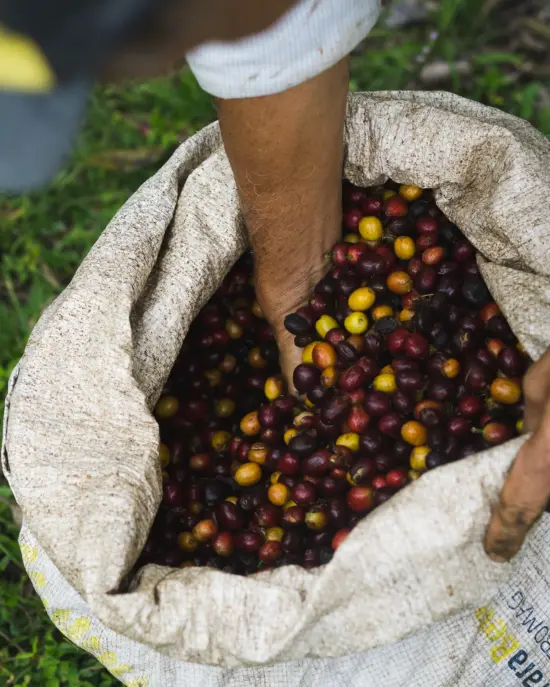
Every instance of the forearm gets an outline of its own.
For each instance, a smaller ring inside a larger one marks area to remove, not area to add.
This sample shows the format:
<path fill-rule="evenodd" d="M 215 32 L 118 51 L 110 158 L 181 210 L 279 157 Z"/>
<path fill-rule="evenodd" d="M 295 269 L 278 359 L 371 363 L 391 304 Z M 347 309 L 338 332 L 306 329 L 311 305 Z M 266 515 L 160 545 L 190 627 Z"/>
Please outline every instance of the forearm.
<path fill-rule="evenodd" d="M 219 118 L 225 145 L 236 179 L 255 260 L 257 288 L 259 300 L 278 335 L 282 335 L 283 316 L 303 303 L 324 269 L 324 255 L 338 238 L 340 232 L 343 129 L 348 81 L 347 58 L 314 79 L 280 94 L 258 98 L 218 101 Z"/>

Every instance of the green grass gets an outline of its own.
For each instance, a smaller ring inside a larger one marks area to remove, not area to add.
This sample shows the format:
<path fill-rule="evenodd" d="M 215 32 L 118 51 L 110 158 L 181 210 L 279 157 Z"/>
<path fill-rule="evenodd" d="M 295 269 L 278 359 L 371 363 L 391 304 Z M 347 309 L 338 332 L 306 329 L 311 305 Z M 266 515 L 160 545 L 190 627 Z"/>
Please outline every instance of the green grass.
<path fill-rule="evenodd" d="M 98 90 L 94 95 L 84 130 L 72 159 L 50 189 L 26 196 L 0 199 L 0 399 L 4 395 L 9 374 L 21 354 L 30 331 L 44 309 L 69 281 L 75 270 L 114 213 L 135 190 L 167 158 L 180 141 L 216 117 L 211 98 L 200 90 L 191 75 L 186 71 L 176 76 L 120 89 Z M 432 86 L 452 91 L 528 119 L 544 133 L 550 136 L 550 101 L 544 82 L 550 72 L 544 62 L 546 55 L 521 46 L 509 33 L 514 3 L 509 0 L 442 0 L 438 11 L 419 27 L 394 31 L 377 27 L 366 42 L 364 51 L 353 58 L 351 88 L 357 90 L 383 90 L 421 88 L 419 55 L 426 55 L 427 60 L 442 59 L 452 64 L 465 59 L 472 65 L 469 75 L 461 76 L 451 68 L 448 80 Z M 11 497 L 7 485 L 0 481 L 0 685 L 54 687 L 105 687 L 118 683 L 91 657 L 76 648 L 53 628 L 23 571 L 9 504 Z"/>

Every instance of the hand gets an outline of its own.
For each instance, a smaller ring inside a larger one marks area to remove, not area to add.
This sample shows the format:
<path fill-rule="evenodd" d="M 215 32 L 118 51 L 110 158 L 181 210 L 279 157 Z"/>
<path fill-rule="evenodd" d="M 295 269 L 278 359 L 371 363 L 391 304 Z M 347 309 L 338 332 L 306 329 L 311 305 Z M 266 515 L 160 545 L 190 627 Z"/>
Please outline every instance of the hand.
<path fill-rule="evenodd" d="M 533 433 L 531 438 L 522 446 L 511 468 L 490 521 L 485 540 L 485 549 L 492 559 L 498 562 L 508 561 L 519 551 L 529 529 L 543 513 L 550 498 L 550 348 L 540 360 L 531 367 L 524 380 L 525 411 L 524 418 L 524 431 Z"/>
<path fill-rule="evenodd" d="M 292 380 L 294 368 L 302 362 L 302 350 L 294 346 L 294 337 L 284 328 L 284 318 L 308 302 L 313 288 L 325 273 L 325 261 L 320 253 L 312 256 L 310 260 L 305 260 L 302 266 L 292 273 L 283 270 L 278 279 L 276 274 L 271 274 L 269 269 L 263 269 L 261 265 L 256 268 L 256 294 L 264 315 L 271 325 L 274 331 L 280 354 L 281 369 L 290 393 L 296 393 Z"/>
<path fill-rule="evenodd" d="M 254 255 L 256 286 L 259 303 L 275 332 L 281 355 L 281 366 L 289 387 L 292 392 L 292 371 L 301 360 L 300 350 L 294 346 L 293 339 L 284 329 L 284 317 L 306 303 L 316 282 L 324 275 L 325 255 L 339 238 L 341 227 L 341 188 L 344 120 L 348 85 L 348 65 L 347 58 L 317 77 L 285 92 L 270 96 L 237 100 L 218 100 L 218 111 L 224 144 L 236 178 L 243 212 Z"/>

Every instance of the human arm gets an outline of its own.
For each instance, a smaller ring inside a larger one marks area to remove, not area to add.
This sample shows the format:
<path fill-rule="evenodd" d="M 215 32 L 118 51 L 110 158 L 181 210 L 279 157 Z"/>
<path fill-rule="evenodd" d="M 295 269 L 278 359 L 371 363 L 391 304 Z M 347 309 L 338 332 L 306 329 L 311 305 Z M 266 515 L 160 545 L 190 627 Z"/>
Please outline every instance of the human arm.
<path fill-rule="evenodd" d="M 282 93 L 256 98 L 218 100 L 218 113 L 226 150 L 233 168 L 255 260 L 257 297 L 266 317 L 273 326 L 280 349 L 283 372 L 289 381 L 293 369 L 300 360 L 299 352 L 283 325 L 284 316 L 306 302 L 313 287 L 323 273 L 325 264 L 324 255 L 338 239 L 341 221 L 341 190 L 343 139 L 343 127 L 348 86 L 348 60 L 344 59 L 330 69 L 302 84 Z"/>

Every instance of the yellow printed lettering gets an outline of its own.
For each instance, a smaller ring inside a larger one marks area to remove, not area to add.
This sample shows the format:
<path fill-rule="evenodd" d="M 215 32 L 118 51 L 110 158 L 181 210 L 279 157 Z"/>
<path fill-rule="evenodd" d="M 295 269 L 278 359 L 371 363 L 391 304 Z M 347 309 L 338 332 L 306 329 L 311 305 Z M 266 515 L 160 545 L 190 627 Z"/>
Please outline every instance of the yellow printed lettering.
<path fill-rule="evenodd" d="M 498 618 L 491 622 L 484 627 L 484 632 L 487 638 L 491 641 L 496 641 L 503 637 L 506 633 L 507 627 L 503 620 Z"/>
<path fill-rule="evenodd" d="M 499 663 L 517 650 L 520 646 L 519 642 L 513 635 L 507 635 L 503 638 L 501 643 L 491 649 L 490 656 L 495 663 Z"/>
<path fill-rule="evenodd" d="M 493 618 L 495 613 L 493 609 L 488 606 L 480 608 L 476 610 L 475 615 L 481 629 L 483 629 L 486 624 Z"/>

